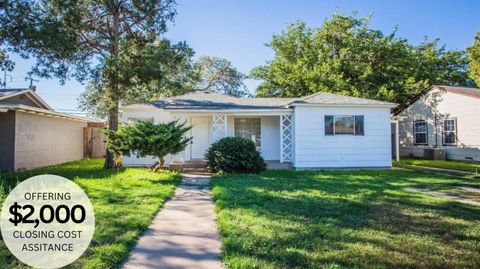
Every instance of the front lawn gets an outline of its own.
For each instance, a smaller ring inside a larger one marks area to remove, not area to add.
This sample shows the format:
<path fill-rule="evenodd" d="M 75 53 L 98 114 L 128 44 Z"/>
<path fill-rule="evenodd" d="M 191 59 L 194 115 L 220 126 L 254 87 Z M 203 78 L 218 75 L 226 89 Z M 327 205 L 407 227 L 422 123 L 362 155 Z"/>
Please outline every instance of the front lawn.
<path fill-rule="evenodd" d="M 455 170 L 474 173 L 480 173 L 480 164 L 471 163 L 456 161 L 452 161 L 430 160 L 426 160 L 415 158 L 402 157 L 399 162 L 394 162 L 395 165 L 400 167 L 404 164 L 409 165 L 413 165 L 431 167 L 445 169 Z"/>
<path fill-rule="evenodd" d="M 214 176 L 212 183 L 214 197 L 218 214 L 218 224 L 223 244 L 223 260 L 229 268 L 480 268 L 480 207 L 460 203 L 446 199 L 406 190 L 406 186 L 426 189 L 452 189 L 458 186 L 480 187 L 480 181 L 451 178 L 414 171 L 400 170 L 371 171 L 330 171 L 326 172 L 268 171 L 259 175 L 232 175 Z"/>
<path fill-rule="evenodd" d="M 171 197 L 180 178 L 180 174 L 164 171 L 154 173 L 147 169 L 133 168 L 106 171 L 102 169 L 103 160 L 83 160 L 53 167 L 37 169 L 26 172 L 0 175 L 3 191 L 0 195 L 0 204 L 10 189 L 15 186 L 17 181 L 21 181 L 34 175 L 47 173 L 59 175 L 73 180 L 84 189 L 92 202 L 95 213 L 96 224 L 95 233 L 90 246 L 87 250 L 70 268 L 117 268 L 128 255 L 130 249 L 135 245 L 138 238 L 146 229 L 155 215 L 166 200 Z M 0 268 L 27 268 L 23 264 L 14 258 L 4 244 L 0 240 Z"/>

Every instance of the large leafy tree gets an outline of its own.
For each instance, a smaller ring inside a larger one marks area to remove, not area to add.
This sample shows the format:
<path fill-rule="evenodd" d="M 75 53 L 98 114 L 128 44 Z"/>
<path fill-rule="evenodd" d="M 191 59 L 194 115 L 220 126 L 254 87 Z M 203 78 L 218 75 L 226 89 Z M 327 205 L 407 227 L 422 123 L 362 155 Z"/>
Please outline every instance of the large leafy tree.
<path fill-rule="evenodd" d="M 175 14 L 175 0 L 20 0 L 14 1 L 0 0 L 0 9 L 1 39 L 9 48 L 25 57 L 33 56 L 37 61 L 31 72 L 44 77 L 58 77 L 63 81 L 70 78 L 75 78 L 81 81 L 92 81 L 108 117 L 109 129 L 118 130 L 118 109 L 120 102 L 133 94 L 141 95 L 139 89 L 152 89 L 152 85 L 161 84 L 168 74 L 167 69 L 174 65 L 169 56 L 188 53 L 184 44 L 180 44 L 170 47 L 168 43 L 161 35 L 167 31 L 167 23 L 173 19 Z M 108 151 L 106 155 L 105 168 L 114 167 L 113 155 Z M 174 57 L 174 61 L 179 59 Z"/>
<path fill-rule="evenodd" d="M 480 85 L 480 32 L 476 34 L 473 45 L 468 50 L 470 65 L 470 77 L 474 80 L 477 85 Z"/>
<path fill-rule="evenodd" d="M 208 56 L 203 56 L 198 59 L 193 66 L 192 77 L 192 86 L 193 90 L 209 90 L 232 96 L 239 97 L 249 96 L 249 93 L 243 81 L 245 77 L 245 75 L 234 67 L 230 61 L 221 58 Z"/>
<path fill-rule="evenodd" d="M 411 45 L 404 39 L 396 37 L 395 32 L 385 35 L 381 31 L 369 28 L 369 17 L 363 18 L 335 13 L 331 19 L 325 21 L 319 28 L 310 28 L 302 22 L 291 24 L 286 31 L 274 36 L 269 45 L 275 53 L 274 58 L 265 65 L 255 68 L 251 73 L 253 77 L 263 81 L 257 89 L 258 96 L 298 97 L 322 91 L 395 102 L 403 104 L 433 83 L 450 84 L 464 84 L 467 78 L 467 61 L 464 51 L 450 51 L 438 46 L 438 39 L 431 42 L 424 41 L 418 46 Z"/>

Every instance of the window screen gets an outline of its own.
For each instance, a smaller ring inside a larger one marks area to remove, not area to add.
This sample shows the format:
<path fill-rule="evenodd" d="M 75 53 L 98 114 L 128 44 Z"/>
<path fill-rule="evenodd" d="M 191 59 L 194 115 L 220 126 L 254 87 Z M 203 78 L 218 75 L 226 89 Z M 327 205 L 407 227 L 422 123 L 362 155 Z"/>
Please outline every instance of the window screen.
<path fill-rule="evenodd" d="M 414 144 L 428 144 L 427 131 L 427 126 L 426 121 L 422 120 L 418 121 L 415 121 L 414 124 L 413 132 L 414 134 Z"/>
<path fill-rule="evenodd" d="M 456 125 L 456 119 L 446 119 L 445 121 L 444 119 L 443 130 L 443 143 L 446 145 L 452 145 L 456 144 L 456 134 L 457 130 Z"/>
<path fill-rule="evenodd" d="M 252 140 L 255 144 L 257 149 L 260 149 L 261 145 L 261 122 L 259 118 L 235 118 L 234 123 L 235 136 L 237 137 L 241 137 Z"/>

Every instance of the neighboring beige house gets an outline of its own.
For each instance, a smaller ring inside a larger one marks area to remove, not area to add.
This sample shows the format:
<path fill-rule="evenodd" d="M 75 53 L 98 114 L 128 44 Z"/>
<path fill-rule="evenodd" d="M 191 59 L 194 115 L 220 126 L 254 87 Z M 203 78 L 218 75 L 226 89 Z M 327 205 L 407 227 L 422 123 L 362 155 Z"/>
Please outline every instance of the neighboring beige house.
<path fill-rule="evenodd" d="M 83 130 L 87 125 L 89 120 L 84 118 L 56 112 L 32 90 L 28 89 L 2 89 L 0 92 L 0 171 L 16 171 L 57 164 L 82 159 L 84 155 Z"/>
<path fill-rule="evenodd" d="M 399 124 L 400 156 L 413 156 L 422 157 L 424 148 L 445 148 L 446 158 L 451 160 L 474 161 L 480 162 L 480 89 L 474 88 L 433 85 L 426 91 L 413 100 L 410 104 L 397 112 L 396 115 L 400 119 Z"/>

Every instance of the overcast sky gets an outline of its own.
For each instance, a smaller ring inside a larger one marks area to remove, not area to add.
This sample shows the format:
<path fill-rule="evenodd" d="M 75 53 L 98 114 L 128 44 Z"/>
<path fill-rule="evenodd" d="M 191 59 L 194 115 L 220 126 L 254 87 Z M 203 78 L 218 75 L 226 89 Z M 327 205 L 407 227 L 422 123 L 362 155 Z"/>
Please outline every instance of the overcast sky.
<path fill-rule="evenodd" d="M 463 49 L 472 43 L 475 32 L 480 31 L 480 1 L 454 0 L 448 1 L 444 0 L 414 1 L 354 0 L 349 1 L 295 0 L 288 1 L 284 0 L 178 0 L 178 14 L 167 35 L 173 41 L 185 41 L 196 51 L 195 58 L 204 55 L 218 56 L 228 59 L 241 71 L 247 73 L 254 67 L 263 64 L 274 56 L 272 52 L 265 44 L 271 39 L 272 34 L 277 33 L 286 28 L 286 24 L 300 20 L 305 21 L 310 26 L 318 26 L 336 10 L 346 14 L 356 11 L 363 17 L 373 12 L 371 27 L 379 29 L 388 34 L 398 25 L 398 35 L 417 45 L 426 35 L 431 39 L 439 37 L 441 43 L 452 49 Z M 78 95 L 83 91 L 84 86 L 74 81 L 61 85 L 58 80 L 41 79 L 36 85 L 39 94 L 55 109 L 67 109 L 63 112 L 76 112 Z M 7 87 L 25 87 L 29 85 L 24 79 L 32 63 L 13 55 L 13 59 L 16 63 L 16 69 L 11 73 L 12 82 L 7 78 Z M 248 80 L 247 85 L 253 93 L 257 82 Z"/>

